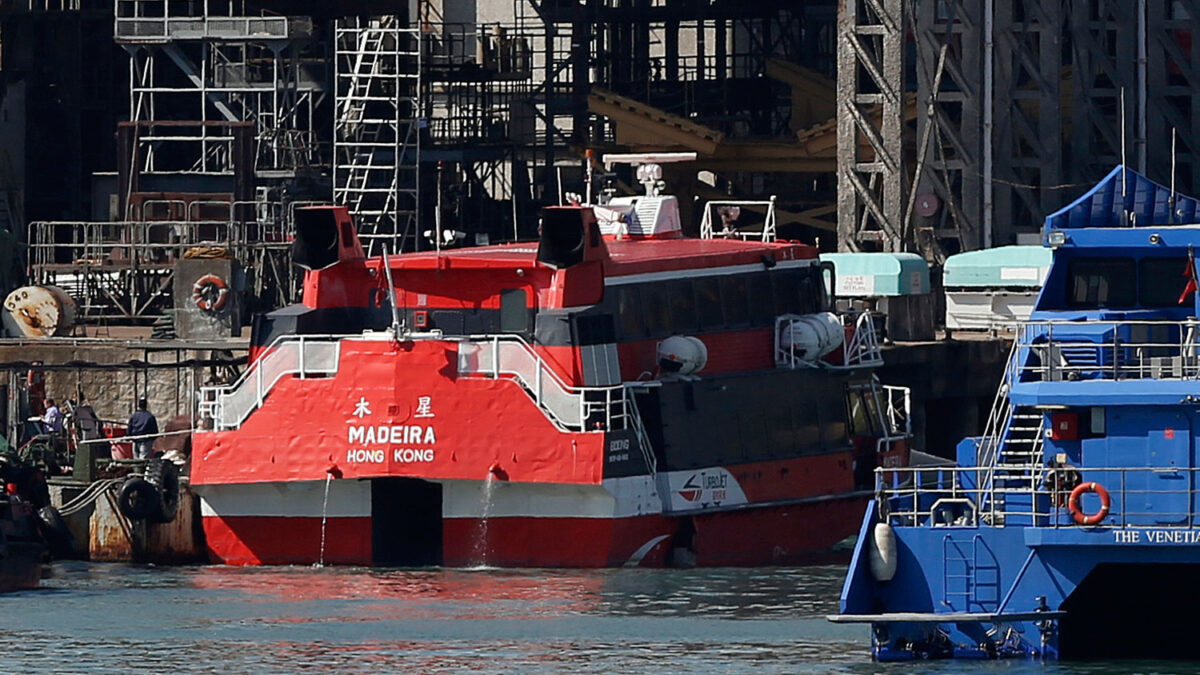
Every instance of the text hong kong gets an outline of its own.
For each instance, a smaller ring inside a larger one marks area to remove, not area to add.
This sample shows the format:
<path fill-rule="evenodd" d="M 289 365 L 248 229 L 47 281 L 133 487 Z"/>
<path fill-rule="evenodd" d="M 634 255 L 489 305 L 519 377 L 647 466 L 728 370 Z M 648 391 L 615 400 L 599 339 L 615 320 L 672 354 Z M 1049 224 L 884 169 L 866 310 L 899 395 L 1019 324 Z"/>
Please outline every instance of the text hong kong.
<path fill-rule="evenodd" d="M 348 444 L 355 447 L 347 451 L 347 461 L 353 463 L 385 463 L 390 452 L 394 463 L 409 463 L 432 462 L 435 454 L 432 446 L 437 442 L 435 429 L 431 426 L 413 425 L 350 425 L 348 429 Z M 393 445 L 420 446 L 426 447 L 381 448 L 369 446 L 395 446 Z"/>

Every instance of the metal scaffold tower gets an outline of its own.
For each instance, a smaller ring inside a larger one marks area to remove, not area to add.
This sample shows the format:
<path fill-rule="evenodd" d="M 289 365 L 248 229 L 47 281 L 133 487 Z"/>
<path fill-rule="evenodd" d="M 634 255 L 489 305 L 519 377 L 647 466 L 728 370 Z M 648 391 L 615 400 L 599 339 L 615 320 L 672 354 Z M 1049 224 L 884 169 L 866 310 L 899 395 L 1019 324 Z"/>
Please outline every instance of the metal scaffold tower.
<path fill-rule="evenodd" d="M 1200 189 L 1200 138 L 1194 122 L 1200 118 L 1200 53 L 1194 46 L 1200 25 L 1200 1 L 1186 0 L 848 0 L 840 6 L 838 26 L 839 91 L 839 244 L 843 249 L 912 250 L 935 262 L 956 251 L 1035 240 L 1041 221 L 1079 191 L 1091 185 L 1121 161 L 1165 184 L 1173 181 L 1183 193 Z M 912 116 L 900 101 L 905 92 L 916 94 Z"/>
<path fill-rule="evenodd" d="M 838 249 L 854 251 L 874 247 L 886 251 L 904 250 L 908 238 L 902 227 L 902 208 L 906 183 L 903 162 L 903 114 L 904 104 L 903 37 L 906 13 L 903 0 L 846 0 L 841 7 L 838 19 L 838 204 Z"/>
<path fill-rule="evenodd" d="M 173 172 L 218 173 L 230 170 L 232 136 L 215 123 L 253 122 L 255 150 L 253 170 L 263 178 L 285 178 L 325 162 L 320 156 L 316 130 L 317 109 L 326 97 L 323 55 L 318 46 L 313 54 L 313 25 L 307 18 L 284 16 L 239 16 L 240 4 L 232 0 L 208 0 L 186 3 L 145 0 L 117 0 L 113 39 L 130 53 L 130 120 L 135 123 L 187 120 L 198 124 L 156 134 L 152 124 L 138 136 L 136 151 L 144 172 Z"/>
<path fill-rule="evenodd" d="M 417 248 L 420 225 L 420 155 L 423 130 L 421 36 L 418 30 L 402 27 L 399 17 L 390 16 L 363 20 L 344 20 L 335 27 L 336 57 L 336 116 L 334 126 L 334 202 L 349 207 L 370 256 L 380 254 L 385 243 L 390 252 Z"/>

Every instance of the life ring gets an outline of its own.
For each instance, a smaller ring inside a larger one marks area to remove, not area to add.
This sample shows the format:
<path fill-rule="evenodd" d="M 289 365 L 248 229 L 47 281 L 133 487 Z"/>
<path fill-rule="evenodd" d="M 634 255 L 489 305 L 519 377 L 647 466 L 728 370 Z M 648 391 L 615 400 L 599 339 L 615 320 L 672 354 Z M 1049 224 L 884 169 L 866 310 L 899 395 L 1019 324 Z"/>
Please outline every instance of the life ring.
<path fill-rule="evenodd" d="M 1095 482 L 1088 482 L 1077 485 L 1071 492 L 1068 503 L 1068 508 L 1075 522 L 1081 525 L 1096 525 L 1103 521 L 1110 511 L 1111 500 L 1108 491 L 1101 485 Z M 1085 515 L 1079 506 L 1079 502 L 1083 494 L 1094 491 L 1101 500 L 1101 508 L 1096 514 Z"/>
<path fill-rule="evenodd" d="M 228 288 L 224 280 L 213 274 L 206 274 L 194 282 L 192 298 L 197 307 L 205 311 L 217 311 L 223 308 L 227 302 Z"/>

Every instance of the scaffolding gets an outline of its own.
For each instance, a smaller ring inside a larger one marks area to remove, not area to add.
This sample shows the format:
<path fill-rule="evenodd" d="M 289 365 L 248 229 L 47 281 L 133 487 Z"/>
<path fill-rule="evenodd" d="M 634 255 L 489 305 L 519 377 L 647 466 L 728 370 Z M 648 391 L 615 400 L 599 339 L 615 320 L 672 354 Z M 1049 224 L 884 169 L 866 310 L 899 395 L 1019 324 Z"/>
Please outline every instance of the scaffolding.
<path fill-rule="evenodd" d="M 1044 218 L 1121 162 L 1186 193 L 1200 188 L 1200 138 L 1194 122 L 1200 115 L 1200 51 L 1193 47 L 1200 24 L 1200 3 L 1195 0 L 1092 0 L 1071 3 L 1054 0 L 848 0 L 841 7 L 838 26 L 839 110 L 850 123 L 842 125 L 839 147 L 839 244 L 849 250 L 916 250 L 935 262 L 956 251 L 1034 240 Z M 907 125 L 902 111 L 894 105 L 896 92 L 915 91 L 919 113 L 915 125 Z"/>
<path fill-rule="evenodd" d="M 317 130 L 318 109 L 327 95 L 325 54 L 319 48 L 313 49 L 314 29 L 309 18 L 284 16 L 238 16 L 239 4 L 233 0 L 205 0 L 187 3 L 156 0 L 117 0 L 114 21 L 114 39 L 130 54 L 129 118 L 133 123 L 178 120 L 199 122 L 191 132 L 161 136 L 147 135 L 137 138 L 138 170 L 147 173 L 225 174 L 233 169 L 228 137 L 210 135 L 208 121 L 253 122 L 256 151 L 253 170 L 263 179 L 287 178 L 328 161 L 322 156 Z"/>
<path fill-rule="evenodd" d="M 348 206 L 369 255 L 379 255 L 385 245 L 392 252 L 416 248 L 420 226 L 420 154 L 425 122 L 422 116 L 422 50 L 419 30 L 402 27 L 399 17 L 389 16 L 365 20 L 351 19 L 338 22 L 335 28 L 335 51 L 334 203 Z"/>

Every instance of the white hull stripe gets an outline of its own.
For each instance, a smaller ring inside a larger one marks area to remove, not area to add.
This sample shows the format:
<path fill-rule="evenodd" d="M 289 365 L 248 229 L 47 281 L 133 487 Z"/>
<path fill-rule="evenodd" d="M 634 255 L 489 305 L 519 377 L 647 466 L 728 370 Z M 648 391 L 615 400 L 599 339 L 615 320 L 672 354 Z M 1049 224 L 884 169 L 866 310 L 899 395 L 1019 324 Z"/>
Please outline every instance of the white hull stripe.
<path fill-rule="evenodd" d="M 610 276 L 605 278 L 605 285 L 610 286 L 690 278 L 697 278 L 763 271 L 767 269 L 760 263 L 706 268 L 697 268 L 644 273 L 619 276 Z M 779 260 L 776 264 L 776 269 L 787 269 L 809 267 L 820 263 L 818 258 L 794 260 Z"/>
<path fill-rule="evenodd" d="M 661 501 L 648 475 L 605 480 L 602 485 L 588 485 L 496 482 L 490 486 L 490 496 L 486 481 L 448 480 L 437 481 L 443 486 L 442 504 L 443 518 L 524 517 L 620 518 L 661 514 Z M 201 497 L 201 514 L 205 517 L 295 517 L 321 518 L 323 513 L 325 481 L 298 481 L 294 482 L 239 484 L 211 484 L 194 487 Z M 335 480 L 330 483 L 328 506 L 325 515 L 330 518 L 371 517 L 371 481 Z"/>

